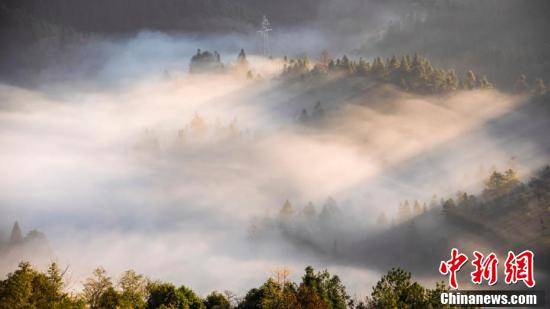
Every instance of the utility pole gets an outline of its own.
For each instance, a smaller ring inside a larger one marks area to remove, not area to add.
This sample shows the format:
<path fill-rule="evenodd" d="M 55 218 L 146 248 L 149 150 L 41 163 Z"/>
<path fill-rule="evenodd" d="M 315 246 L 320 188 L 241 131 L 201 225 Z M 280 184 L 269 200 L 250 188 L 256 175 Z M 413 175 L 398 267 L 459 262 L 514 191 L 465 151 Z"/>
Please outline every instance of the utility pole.
<path fill-rule="evenodd" d="M 273 30 L 272 29 L 269 21 L 266 15 L 263 15 L 262 23 L 261 24 L 261 29 L 257 31 L 260 35 L 262 42 L 262 48 L 261 52 L 263 56 L 268 56 L 269 54 L 269 32 Z"/>

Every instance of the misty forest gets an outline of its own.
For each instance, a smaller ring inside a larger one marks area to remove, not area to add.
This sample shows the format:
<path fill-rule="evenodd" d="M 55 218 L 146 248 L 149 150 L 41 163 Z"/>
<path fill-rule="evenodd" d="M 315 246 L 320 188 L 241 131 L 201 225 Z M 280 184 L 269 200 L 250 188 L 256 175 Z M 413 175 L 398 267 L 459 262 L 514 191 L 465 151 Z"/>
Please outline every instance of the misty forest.
<path fill-rule="evenodd" d="M 550 256 L 550 74 L 550 2 L 545 0 L 296 0 L 292 1 L 224 0 L 48 0 L 6 0 L 0 6 L 0 308 L 188 308 L 195 309 L 310 308 L 449 308 L 440 303 L 440 292 L 449 291 L 448 278 L 437 269 L 455 247 L 467 255 L 477 251 L 505 258 L 508 251 L 533 250 L 536 288 L 549 294 Z M 474 285 L 470 280 L 470 268 L 458 273 L 460 289 L 526 289 L 525 284 Z"/>

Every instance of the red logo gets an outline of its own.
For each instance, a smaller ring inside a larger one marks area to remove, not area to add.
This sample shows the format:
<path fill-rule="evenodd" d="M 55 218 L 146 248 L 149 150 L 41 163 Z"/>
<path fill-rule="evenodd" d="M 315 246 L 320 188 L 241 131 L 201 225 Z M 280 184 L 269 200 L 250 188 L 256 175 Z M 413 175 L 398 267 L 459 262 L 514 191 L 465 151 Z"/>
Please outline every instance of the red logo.
<path fill-rule="evenodd" d="M 476 268 L 471 274 L 471 279 L 473 283 L 477 284 L 481 284 L 483 280 L 487 280 L 490 286 L 494 285 L 498 280 L 498 274 L 497 269 L 499 261 L 495 253 L 491 253 L 484 258 L 483 254 L 477 251 L 472 252 L 476 258 L 472 261 L 472 265 Z"/>
<path fill-rule="evenodd" d="M 528 249 L 516 255 L 509 250 L 505 265 L 505 284 L 515 284 L 519 281 L 523 281 L 529 288 L 535 287 L 534 272 L 534 253 Z M 472 283 L 477 284 L 482 284 L 485 280 L 490 287 L 498 282 L 498 269 L 499 261 L 497 255 L 492 252 L 485 256 L 477 251 L 473 251 L 474 258 L 471 263 L 475 270 L 470 274 Z M 459 252 L 455 247 L 451 251 L 451 258 L 446 261 L 441 261 L 439 268 L 439 272 L 443 275 L 449 275 L 449 286 L 454 289 L 458 289 L 457 274 L 468 260 L 468 256 Z"/>
<path fill-rule="evenodd" d="M 533 272 L 533 266 L 534 254 L 531 250 L 526 250 L 515 256 L 514 252 L 509 251 L 505 264 L 506 269 L 505 272 L 505 282 L 508 284 L 516 283 L 518 281 L 522 281 L 530 288 L 534 286 L 535 282 Z"/>
<path fill-rule="evenodd" d="M 451 251 L 451 259 L 447 261 L 443 261 L 440 263 L 439 272 L 444 275 L 450 274 L 449 279 L 449 284 L 451 288 L 456 289 L 458 288 L 456 274 L 465 263 L 467 262 L 468 258 L 467 256 L 461 253 L 459 254 L 457 249 L 453 248 Z"/>

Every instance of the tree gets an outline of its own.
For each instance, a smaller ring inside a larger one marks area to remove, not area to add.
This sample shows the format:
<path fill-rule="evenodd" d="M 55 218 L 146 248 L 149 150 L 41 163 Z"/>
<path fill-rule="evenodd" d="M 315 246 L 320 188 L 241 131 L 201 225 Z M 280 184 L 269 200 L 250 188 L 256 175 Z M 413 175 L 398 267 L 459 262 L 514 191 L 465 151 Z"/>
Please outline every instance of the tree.
<path fill-rule="evenodd" d="M 393 55 L 388 62 L 388 71 L 392 72 L 397 71 L 400 67 L 401 64 L 399 59 L 394 55 Z"/>
<path fill-rule="evenodd" d="M 387 76 L 386 66 L 385 66 L 384 62 L 381 57 L 376 57 L 372 64 L 371 71 L 377 78 L 381 79 L 385 79 Z"/>
<path fill-rule="evenodd" d="M 264 296 L 261 301 L 261 309 L 289 309 L 300 308 L 296 295 L 296 290 L 294 284 L 290 283 L 284 284 L 280 284 L 276 282 L 271 278 L 263 285 L 262 289 L 264 290 Z"/>
<path fill-rule="evenodd" d="M 241 301 L 237 307 L 239 309 L 261 309 L 262 307 L 262 300 L 264 296 L 264 291 L 261 286 L 260 288 L 254 288 L 248 291 L 246 295 L 242 301 Z"/>
<path fill-rule="evenodd" d="M 402 77 L 401 70 L 400 71 L 401 63 L 401 62 L 394 54 L 390 59 L 387 64 L 387 69 L 389 76 L 389 80 L 393 83 L 398 85 Z"/>
<path fill-rule="evenodd" d="M 220 56 L 216 51 L 212 53 L 208 51 L 202 51 L 198 49 L 196 54 L 192 57 L 190 62 L 189 69 L 190 73 L 220 72 L 223 68 L 223 64 L 221 63 Z"/>
<path fill-rule="evenodd" d="M 23 241 L 22 233 L 20 228 L 18 222 L 16 221 L 13 226 L 12 229 L 10 236 L 10 240 L 9 243 L 11 246 L 19 244 Z"/>
<path fill-rule="evenodd" d="M 493 89 L 494 87 L 492 83 L 488 81 L 488 80 L 486 76 L 482 76 L 482 77 L 479 82 L 479 88 L 482 89 Z"/>
<path fill-rule="evenodd" d="M 459 80 L 454 70 L 449 70 L 447 73 L 447 75 L 445 81 L 445 90 L 448 91 L 454 91 L 458 89 L 459 85 Z"/>
<path fill-rule="evenodd" d="M 443 70 L 439 69 L 434 69 L 430 76 L 429 81 L 429 88 L 432 94 L 433 93 L 439 93 L 445 90 L 447 85 L 446 82 L 446 74 Z"/>
<path fill-rule="evenodd" d="M 467 70 L 466 76 L 464 81 L 464 85 L 465 89 L 469 90 L 476 89 L 477 79 L 474 73 L 470 70 L 468 72 Z"/>
<path fill-rule="evenodd" d="M 178 292 L 174 285 L 169 283 L 153 282 L 148 285 L 147 289 L 149 294 L 147 302 L 147 309 L 154 309 L 163 306 L 166 308 L 180 308 L 187 305 L 184 298 Z"/>
<path fill-rule="evenodd" d="M 102 300 L 102 295 L 112 288 L 112 283 L 110 277 L 108 277 L 104 268 L 98 267 L 93 271 L 93 276 L 87 279 L 84 284 L 83 294 L 87 302 L 90 306 L 90 308 L 100 308 L 100 300 Z"/>
<path fill-rule="evenodd" d="M 120 295 L 112 286 L 108 288 L 100 295 L 97 306 L 97 308 L 106 309 L 115 309 L 119 308 L 120 300 Z"/>
<path fill-rule="evenodd" d="M 520 182 L 516 172 L 512 169 L 508 169 L 504 174 L 495 170 L 485 182 L 485 187 L 482 194 L 486 199 L 489 199 L 497 197 L 509 192 L 518 185 Z"/>
<path fill-rule="evenodd" d="M 204 305 L 203 301 L 194 291 L 187 287 L 182 285 L 178 289 L 178 291 L 185 300 L 184 302 L 187 303 L 189 309 L 204 309 Z"/>
<path fill-rule="evenodd" d="M 280 217 L 285 220 L 289 219 L 294 215 L 294 211 L 291 204 L 290 204 L 289 200 L 286 200 L 283 206 L 280 211 Z"/>
<path fill-rule="evenodd" d="M 427 83 L 429 75 L 428 76 L 427 68 L 431 66 L 425 63 L 425 59 L 419 55 L 415 54 L 412 61 L 411 68 L 411 77 L 409 81 L 409 85 L 415 90 L 422 90 Z"/>
<path fill-rule="evenodd" d="M 448 214 L 456 210 L 456 205 L 453 199 L 451 198 L 445 201 L 444 201 L 442 205 L 443 211 L 446 214 Z"/>
<path fill-rule="evenodd" d="M 221 293 L 214 291 L 213 292 L 209 294 L 206 298 L 204 302 L 206 309 L 230 309 L 231 307 L 229 300 Z"/>
<path fill-rule="evenodd" d="M 399 71 L 400 75 L 399 73 L 400 78 L 406 82 L 409 78 L 412 70 L 411 65 L 412 65 L 411 60 L 409 55 L 406 55 L 401 58 Z"/>
<path fill-rule="evenodd" d="M 77 299 L 72 298 L 63 291 L 63 283 L 62 276 L 56 264 L 52 263 L 49 267 L 46 273 L 39 272 L 33 269 L 28 262 L 21 262 L 18 269 L 14 272 L 9 274 L 5 280 L 0 281 L 0 308 L 83 308 L 85 304 Z"/>
<path fill-rule="evenodd" d="M 128 270 L 124 272 L 119 280 L 118 285 L 121 289 L 120 302 L 120 306 L 124 308 L 145 308 L 146 302 L 147 284 L 147 280 L 143 276 L 138 274 L 132 270 Z"/>
<path fill-rule="evenodd" d="M 63 281 L 61 273 L 56 263 L 54 262 L 49 266 L 45 275 L 38 273 L 35 274 L 35 286 L 33 294 L 34 302 L 41 305 L 37 306 L 39 307 L 62 303 L 66 296 L 63 292 Z M 36 283 L 40 283 L 37 288 Z"/>
<path fill-rule="evenodd" d="M 319 293 L 318 293 L 312 288 L 302 284 L 298 287 L 297 294 L 298 301 L 302 309 L 328 309 L 328 305 Z"/>
<path fill-rule="evenodd" d="M 315 209 L 315 207 L 312 202 L 309 202 L 304 208 L 302 211 L 302 212 L 307 220 L 313 220 L 317 216 L 317 212 Z"/>
<path fill-rule="evenodd" d="M 368 300 L 368 306 L 372 308 L 428 308 L 428 303 L 426 290 L 422 286 L 415 282 L 411 281 L 411 274 L 399 268 L 392 268 L 388 273 L 381 278 L 373 289 L 371 296 Z"/>
<path fill-rule="evenodd" d="M 336 201 L 332 197 L 328 197 L 323 206 L 319 215 L 319 218 L 323 224 L 327 224 L 327 225 L 334 222 L 340 218 L 341 213 L 340 209 L 339 209 Z"/>
<path fill-rule="evenodd" d="M 32 302 L 31 298 L 33 294 L 33 280 L 36 274 L 28 262 L 23 262 L 19 264 L 19 269 L 12 273 L 8 274 L 7 279 L 1 282 L 0 291 L 0 308 L 32 308 Z"/>
<path fill-rule="evenodd" d="M 305 270 L 305 274 L 302 278 L 302 282 L 297 291 L 304 291 L 301 297 L 300 300 L 308 299 L 314 303 L 318 303 L 317 297 L 312 296 L 306 297 L 310 293 L 315 293 L 318 297 L 324 301 L 328 308 L 335 309 L 345 309 L 350 298 L 347 294 L 344 286 L 341 282 L 338 276 L 331 276 L 327 270 L 315 273 L 314 269 L 309 265 Z M 313 308 L 310 303 L 301 303 L 305 307 Z"/>
<path fill-rule="evenodd" d="M 276 282 L 270 277 L 260 288 L 255 288 L 250 290 L 245 297 L 239 304 L 237 308 L 240 309 L 289 309 L 300 308 L 300 306 L 297 299 L 295 287 L 293 283 L 287 283 L 283 285 Z"/>
<path fill-rule="evenodd" d="M 398 220 L 402 222 L 410 219 L 412 215 L 410 206 L 408 201 L 407 200 L 403 203 L 401 203 L 398 209 Z"/>
<path fill-rule="evenodd" d="M 252 73 L 250 70 L 249 62 L 248 62 L 244 49 L 241 49 L 237 57 L 236 65 L 236 69 L 240 72 L 244 73 L 247 72 L 247 76 L 249 79 L 252 75 Z"/>
<path fill-rule="evenodd" d="M 248 65 L 248 63 L 244 49 L 241 49 L 239 53 L 237 58 L 237 62 L 242 65 Z"/>
<path fill-rule="evenodd" d="M 351 62 L 347 56 L 345 55 L 344 55 L 341 60 L 340 63 L 340 67 L 344 72 L 351 73 L 352 71 L 352 66 Z"/>

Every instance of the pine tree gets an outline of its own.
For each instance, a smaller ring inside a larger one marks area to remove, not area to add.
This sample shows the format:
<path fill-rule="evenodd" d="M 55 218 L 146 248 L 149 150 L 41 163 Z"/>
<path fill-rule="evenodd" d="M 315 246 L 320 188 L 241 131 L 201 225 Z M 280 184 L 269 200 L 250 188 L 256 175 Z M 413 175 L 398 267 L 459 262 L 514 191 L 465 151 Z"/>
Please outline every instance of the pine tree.
<path fill-rule="evenodd" d="M 352 71 L 352 67 L 351 63 L 349 59 L 345 54 L 342 58 L 341 63 L 340 61 L 340 66 L 342 70 L 347 73 L 351 73 Z"/>
<path fill-rule="evenodd" d="M 486 76 L 482 76 L 482 77 L 479 82 L 479 88 L 482 89 L 492 89 L 494 88 L 493 84 L 489 82 Z"/>
<path fill-rule="evenodd" d="M 287 219 L 291 218 L 294 214 L 294 211 L 292 206 L 288 199 L 287 199 L 284 204 L 281 210 L 280 211 L 280 215 L 283 219 Z"/>
<path fill-rule="evenodd" d="M 400 205 L 398 209 L 398 219 L 401 223 L 402 222 L 409 220 L 411 217 L 411 209 L 408 201 L 407 200 L 404 203 L 400 204 Z"/>
<path fill-rule="evenodd" d="M 329 62 L 328 66 L 328 70 L 331 71 L 333 71 L 334 70 L 336 65 L 335 64 L 334 60 L 331 59 Z"/>
<path fill-rule="evenodd" d="M 458 89 L 459 87 L 459 80 L 454 70 L 449 70 L 447 73 L 446 79 L 445 82 L 445 90 L 448 91 L 454 91 Z"/>
<path fill-rule="evenodd" d="M 241 49 L 237 57 L 237 61 L 236 65 L 237 69 L 241 70 L 243 72 L 248 72 L 250 71 L 249 66 L 248 59 L 247 61 L 246 55 L 244 49 Z"/>
<path fill-rule="evenodd" d="M 470 70 L 468 72 L 467 70 L 466 76 L 464 81 L 464 85 L 465 89 L 469 90 L 476 89 L 477 79 L 474 73 Z"/>
<path fill-rule="evenodd" d="M 434 69 L 432 73 L 431 72 L 430 82 L 430 86 L 432 93 L 438 93 L 446 89 L 446 75 L 444 71 L 440 69 Z"/>
<path fill-rule="evenodd" d="M 416 54 L 413 58 L 409 82 L 409 86 L 413 90 L 421 91 L 425 90 L 428 81 L 427 68 L 429 66 L 424 63 L 424 59 L 420 55 Z"/>
<path fill-rule="evenodd" d="M 313 219 L 317 216 L 315 207 L 311 201 L 304 207 L 303 211 L 303 215 L 309 220 Z"/>
<path fill-rule="evenodd" d="M 12 245 L 16 245 L 22 242 L 23 240 L 23 238 L 21 230 L 17 221 L 13 225 L 10 237 L 10 241 L 9 244 Z"/>
<path fill-rule="evenodd" d="M 240 63 L 247 62 L 246 55 L 244 49 L 241 49 L 238 55 L 237 60 Z"/>
<path fill-rule="evenodd" d="M 395 84 L 399 83 L 401 79 L 401 70 L 400 72 L 401 63 L 399 59 L 394 55 L 390 59 L 387 66 L 387 70 L 389 75 L 389 80 Z"/>
<path fill-rule="evenodd" d="M 394 55 L 393 55 L 388 62 L 387 70 L 391 72 L 396 71 L 399 69 L 401 64 L 399 59 Z"/>
<path fill-rule="evenodd" d="M 387 75 L 386 66 L 385 68 L 384 62 L 381 57 L 376 57 L 372 65 L 371 72 L 379 79 L 386 79 Z"/>

